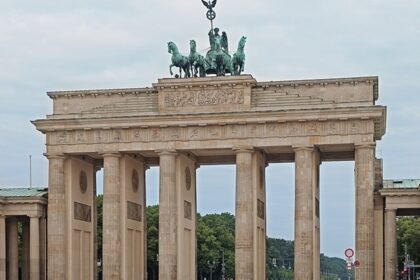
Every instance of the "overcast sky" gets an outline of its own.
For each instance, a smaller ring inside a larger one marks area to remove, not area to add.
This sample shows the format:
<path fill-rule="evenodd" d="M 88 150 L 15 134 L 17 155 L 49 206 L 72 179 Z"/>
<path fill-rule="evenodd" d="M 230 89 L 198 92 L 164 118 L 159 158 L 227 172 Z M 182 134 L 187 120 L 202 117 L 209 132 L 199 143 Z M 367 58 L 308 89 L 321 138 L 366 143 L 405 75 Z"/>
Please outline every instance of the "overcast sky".
<path fill-rule="evenodd" d="M 43 118 L 51 112 L 52 102 L 46 95 L 46 91 L 59 90 L 138 87 L 149 86 L 159 78 L 169 76 L 168 67 L 171 58 L 167 51 L 167 41 L 175 41 L 182 52 L 188 53 L 190 39 L 196 39 L 199 51 L 208 48 L 209 23 L 205 17 L 205 9 L 200 0 L 151 0 L 131 1 L 87 0 L 57 1 L 0 0 L 0 186 L 25 186 L 29 185 L 28 156 L 33 155 L 33 185 L 47 186 L 47 162 L 44 156 L 44 136 L 35 130 L 29 120 Z M 231 49 L 236 49 L 239 38 L 244 35 L 248 37 L 246 48 L 247 62 L 245 72 L 253 75 L 258 81 L 379 75 L 379 104 L 387 106 L 387 133 L 378 146 L 377 154 L 384 159 L 384 177 L 389 178 L 420 178 L 420 172 L 420 27 L 420 0 L 354 0 L 294 1 L 272 0 L 218 0 L 216 25 L 228 33 Z M 321 169 L 322 251 L 328 255 L 342 257 L 345 248 L 354 244 L 354 195 L 353 162 L 343 163 L 323 163 Z M 293 239 L 294 164 L 279 164 L 267 167 L 268 209 L 268 235 Z M 234 211 L 235 166 L 222 167 L 203 167 L 198 170 L 198 210 L 203 213 Z M 152 168 L 148 173 L 148 204 L 158 203 L 158 168 Z"/>

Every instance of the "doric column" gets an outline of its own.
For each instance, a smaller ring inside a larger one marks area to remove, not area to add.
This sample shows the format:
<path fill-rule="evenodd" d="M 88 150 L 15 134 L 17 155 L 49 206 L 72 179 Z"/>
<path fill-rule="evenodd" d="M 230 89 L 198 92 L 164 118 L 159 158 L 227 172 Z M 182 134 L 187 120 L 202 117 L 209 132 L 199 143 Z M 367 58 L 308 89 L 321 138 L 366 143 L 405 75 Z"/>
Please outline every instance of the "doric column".
<path fill-rule="evenodd" d="M 120 166 L 120 155 L 117 153 L 109 153 L 103 155 L 104 161 L 104 182 L 103 205 L 103 274 L 103 280 L 119 280 L 121 277 L 121 218 L 122 220 L 121 213 Z"/>
<path fill-rule="evenodd" d="M 356 279 L 374 279 L 374 203 L 374 195 L 375 171 L 374 167 L 375 159 L 375 143 L 365 143 L 367 144 L 355 145 L 355 172 L 356 194 L 356 252 L 355 250 L 356 258 L 360 263 L 360 267 L 356 271 Z"/>
<path fill-rule="evenodd" d="M 396 213 L 396 209 L 388 209 L 388 207 L 385 211 L 385 241 L 386 239 L 385 246 L 385 280 L 395 280 L 396 275 L 397 261 L 397 236 Z"/>
<path fill-rule="evenodd" d="M 177 280 L 177 215 L 176 192 L 176 151 L 168 150 L 163 151 L 159 151 L 160 173 L 159 204 L 159 279 L 166 280 Z"/>
<path fill-rule="evenodd" d="M 65 220 L 66 213 L 65 202 L 65 190 L 64 167 L 65 157 L 61 156 L 48 156 L 49 162 L 48 210 L 48 227 L 47 225 L 48 233 L 47 232 L 48 246 L 47 251 L 48 257 L 48 279 L 65 279 L 66 263 Z"/>
<path fill-rule="evenodd" d="M 246 280 L 252 280 L 254 275 L 253 269 L 254 265 L 253 260 L 253 213 L 254 209 L 253 204 L 253 197 L 252 165 L 252 157 L 254 150 L 251 148 L 241 148 L 235 149 L 236 155 L 236 203 L 235 214 L 236 218 L 235 227 L 235 279 Z"/>
<path fill-rule="evenodd" d="M 4 216 L 0 214 L 0 280 L 6 280 L 6 221 L 5 216 Z"/>
<path fill-rule="evenodd" d="M 39 224 L 39 217 L 37 216 L 34 216 L 30 217 L 30 279 L 33 280 L 39 280 L 40 278 L 40 250 L 39 243 L 40 239 L 39 232 L 40 229 Z"/>
<path fill-rule="evenodd" d="M 44 280 L 48 278 L 46 274 L 47 270 L 46 268 L 47 262 L 47 252 L 46 248 L 47 244 L 46 234 L 47 228 L 46 223 L 47 223 L 45 214 L 42 215 L 40 219 L 40 279 Z"/>
<path fill-rule="evenodd" d="M 8 230 L 7 243 L 8 248 L 7 251 L 7 257 L 8 267 L 7 272 L 8 276 L 7 279 L 18 279 L 18 237 L 17 220 L 15 219 L 10 219 L 7 223 L 7 232 Z"/>
<path fill-rule="evenodd" d="M 294 252 L 295 256 L 294 261 L 294 280 L 304 280 L 313 279 L 313 270 L 314 266 L 313 262 L 314 252 L 314 227 L 313 214 L 314 200 L 313 189 L 314 185 L 313 182 L 314 178 L 313 173 L 314 163 L 313 159 L 314 153 L 314 147 L 300 147 L 295 149 L 295 247 Z"/>
<path fill-rule="evenodd" d="M 25 280 L 29 280 L 30 278 L 30 227 L 29 220 L 26 220 L 21 222 L 22 228 L 22 253 L 21 257 L 22 271 L 22 279 Z"/>

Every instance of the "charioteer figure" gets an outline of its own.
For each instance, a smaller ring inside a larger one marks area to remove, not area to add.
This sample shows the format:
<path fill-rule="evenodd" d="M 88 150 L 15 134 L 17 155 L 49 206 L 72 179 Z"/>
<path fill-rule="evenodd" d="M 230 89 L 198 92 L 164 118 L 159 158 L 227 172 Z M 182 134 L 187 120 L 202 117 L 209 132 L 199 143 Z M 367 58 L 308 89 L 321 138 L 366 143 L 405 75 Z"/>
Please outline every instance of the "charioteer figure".
<path fill-rule="evenodd" d="M 168 43 L 168 50 L 172 55 L 172 63 L 170 67 L 171 76 L 173 74 L 172 67 L 178 67 L 180 71 L 178 77 L 182 77 L 182 72 L 184 72 L 184 77 L 204 77 L 208 74 L 214 74 L 218 76 L 223 76 L 229 73 L 232 75 L 239 75 L 244 71 L 245 57 L 244 49 L 246 41 L 246 37 L 242 37 L 239 43 L 237 51 L 232 57 L 229 53 L 228 40 L 226 32 L 219 34 L 220 30 L 219 28 L 213 28 L 213 20 L 217 17 L 214 8 L 216 6 L 217 0 L 208 0 L 210 1 L 201 0 L 208 10 L 206 14 L 207 18 L 211 21 L 211 28 L 208 34 L 209 38 L 210 46 L 209 50 L 204 58 L 201 54 L 197 52 L 197 43 L 193 40 L 190 41 L 190 52 L 189 56 L 183 56 L 178 50 L 177 46 L 172 42 Z"/>

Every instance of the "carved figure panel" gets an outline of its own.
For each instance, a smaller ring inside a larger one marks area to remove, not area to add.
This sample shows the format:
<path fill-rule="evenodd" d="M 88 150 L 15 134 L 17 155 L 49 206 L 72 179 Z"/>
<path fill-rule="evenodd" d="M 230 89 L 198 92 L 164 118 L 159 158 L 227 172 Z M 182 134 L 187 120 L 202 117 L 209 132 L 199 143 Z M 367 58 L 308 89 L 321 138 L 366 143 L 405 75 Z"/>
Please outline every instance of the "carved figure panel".
<path fill-rule="evenodd" d="M 140 222 L 142 221 L 142 205 L 129 201 L 127 201 L 127 219 L 128 219 Z"/>
<path fill-rule="evenodd" d="M 77 202 L 74 202 L 74 219 L 86 222 L 91 222 L 91 206 Z"/>

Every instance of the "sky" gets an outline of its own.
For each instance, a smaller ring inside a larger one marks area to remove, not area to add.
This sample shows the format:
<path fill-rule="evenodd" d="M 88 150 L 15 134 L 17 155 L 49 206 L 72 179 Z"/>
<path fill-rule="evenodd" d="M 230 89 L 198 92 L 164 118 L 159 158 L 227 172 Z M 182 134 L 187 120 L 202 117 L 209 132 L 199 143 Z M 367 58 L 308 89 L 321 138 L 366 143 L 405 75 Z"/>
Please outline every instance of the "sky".
<path fill-rule="evenodd" d="M 199 51 L 208 48 L 209 21 L 204 17 L 206 11 L 200 0 L 143 0 L 139 1 L 81 0 L 64 1 L 50 0 L 25 1 L 21 0 L 0 0 L 0 187 L 29 186 L 29 155 L 32 155 L 33 186 L 47 186 L 47 160 L 43 157 L 45 137 L 35 130 L 30 120 L 43 118 L 52 111 L 52 102 L 46 95 L 46 91 L 84 89 L 146 87 L 163 77 L 169 77 L 170 56 L 167 51 L 167 41 L 174 41 L 183 53 L 189 53 L 189 39 L 196 39 Z M 252 74 L 258 81 L 363 76 L 379 76 L 379 104 L 387 106 L 387 133 L 378 143 L 377 156 L 384 159 L 384 178 L 420 178 L 420 27 L 420 2 L 416 0 L 325 0 L 321 1 L 245 0 L 219 0 L 217 4 L 215 25 L 228 34 L 231 48 L 235 48 L 242 35 L 247 36 L 245 73 Z M 321 167 L 321 248 L 326 255 L 342 257 L 345 248 L 354 246 L 354 183 L 352 162 L 323 163 Z M 293 239 L 294 164 L 272 164 L 267 169 L 268 236 Z M 235 166 L 203 166 L 198 171 L 198 209 L 201 213 L 234 212 Z M 147 198 L 150 205 L 158 202 L 158 168 L 151 168 L 147 173 Z"/>

